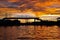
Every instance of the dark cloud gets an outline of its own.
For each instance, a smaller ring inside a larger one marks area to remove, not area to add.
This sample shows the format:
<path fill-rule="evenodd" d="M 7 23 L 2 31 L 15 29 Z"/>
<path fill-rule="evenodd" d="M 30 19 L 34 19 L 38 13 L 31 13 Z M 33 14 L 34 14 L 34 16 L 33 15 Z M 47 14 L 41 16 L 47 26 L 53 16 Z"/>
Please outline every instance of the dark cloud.
<path fill-rule="evenodd" d="M 12 7 L 16 7 L 19 6 L 19 3 L 16 3 L 14 2 L 14 3 L 11 3 L 11 2 L 5 2 L 5 1 L 2 1 L 0 2 L 0 7 L 2 6 L 2 7 L 7 7 L 8 8 L 10 7 L 12 8 Z M 2 5 L 3 5 L 3 6 Z"/>
<path fill-rule="evenodd" d="M 45 9 L 47 6 L 45 6 L 43 4 L 47 2 L 50 2 L 54 0 L 16 0 L 13 2 L 10 0 L 11 1 L 7 0 L 0 0 L 0 8 L 5 7 L 10 8 L 14 8 L 24 11 L 22 10 L 31 9 L 34 11 L 45 11 Z M 50 7 L 60 7 L 60 6 L 54 5 L 53 6 L 49 6 Z M 35 6 L 36 3 L 40 3 L 38 6 Z M 41 3 L 43 5 L 43 6 L 43 7 L 40 5 Z"/>
<path fill-rule="evenodd" d="M 6 0 L 0 0 L 1 1 L 8 1 Z"/>

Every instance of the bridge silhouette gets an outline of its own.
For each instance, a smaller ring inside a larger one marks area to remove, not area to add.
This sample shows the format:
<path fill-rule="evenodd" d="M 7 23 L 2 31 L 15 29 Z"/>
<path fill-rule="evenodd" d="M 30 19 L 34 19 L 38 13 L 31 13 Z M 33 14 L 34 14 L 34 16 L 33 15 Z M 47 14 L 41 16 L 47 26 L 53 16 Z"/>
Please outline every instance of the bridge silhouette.
<path fill-rule="evenodd" d="M 0 26 L 14 26 L 27 25 L 45 25 L 49 26 L 56 25 L 60 26 L 60 19 L 59 21 L 60 18 L 57 18 L 57 21 L 54 21 L 42 20 L 36 17 L 24 18 L 20 18 L 13 17 L 9 18 L 6 18 L 0 19 Z M 30 22 L 22 23 L 17 19 L 34 19 L 34 22 L 28 23 Z M 41 22 L 35 22 L 35 20 L 39 20 Z M 9 19 L 16 19 L 12 21 L 12 20 Z"/>

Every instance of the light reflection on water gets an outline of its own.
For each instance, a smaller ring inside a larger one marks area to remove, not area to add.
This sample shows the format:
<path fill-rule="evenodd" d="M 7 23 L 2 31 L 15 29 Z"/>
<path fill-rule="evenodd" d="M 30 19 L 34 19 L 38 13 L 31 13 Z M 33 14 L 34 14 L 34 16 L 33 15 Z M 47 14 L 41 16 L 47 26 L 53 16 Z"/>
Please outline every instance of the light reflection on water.
<path fill-rule="evenodd" d="M 48 40 L 52 39 L 50 40 L 56 40 L 60 39 L 60 28 L 57 26 L 34 26 L 30 25 L 32 26 L 15 26 L 9 27 L 11 26 L 5 27 L 0 27 L 0 39 L 3 40 L 19 40 L 16 38 L 25 37 L 34 38 L 34 40 L 40 39 L 39 40 L 41 39 L 42 40 L 42 39 L 45 40 L 45 39 Z M 33 40 L 31 39 L 25 39 L 28 40 Z M 23 40 L 22 38 L 21 40 Z"/>

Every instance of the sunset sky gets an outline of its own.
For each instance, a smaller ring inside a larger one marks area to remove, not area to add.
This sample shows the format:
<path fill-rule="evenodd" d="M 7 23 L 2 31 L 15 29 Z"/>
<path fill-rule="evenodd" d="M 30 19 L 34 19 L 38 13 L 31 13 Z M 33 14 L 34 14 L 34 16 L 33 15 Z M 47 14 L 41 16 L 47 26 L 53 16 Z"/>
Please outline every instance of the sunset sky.
<path fill-rule="evenodd" d="M 34 14 L 39 17 L 40 15 L 47 14 L 60 14 L 60 0 L 0 0 L 0 15 L 4 15 L 4 13 L 14 14 L 13 13 L 15 14 L 20 13 L 30 13 Z"/>

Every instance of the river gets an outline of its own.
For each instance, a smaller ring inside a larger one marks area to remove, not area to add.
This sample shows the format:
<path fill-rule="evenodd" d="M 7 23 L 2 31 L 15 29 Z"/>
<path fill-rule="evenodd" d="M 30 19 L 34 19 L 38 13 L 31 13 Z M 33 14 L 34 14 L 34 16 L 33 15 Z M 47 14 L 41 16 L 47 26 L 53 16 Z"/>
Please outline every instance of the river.
<path fill-rule="evenodd" d="M 0 28 L 0 40 L 60 40 L 60 27 L 55 25 L 56 26 L 46 26 L 42 25 L 44 26 L 39 26 L 27 25 L 28 26 L 25 25 L 23 26 L 10 26 L 6 27 L 2 26 Z"/>

